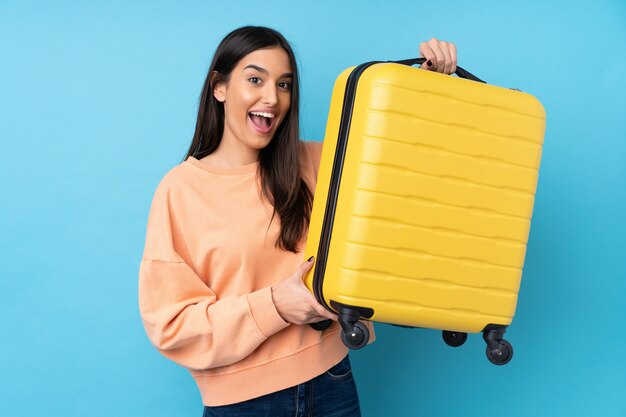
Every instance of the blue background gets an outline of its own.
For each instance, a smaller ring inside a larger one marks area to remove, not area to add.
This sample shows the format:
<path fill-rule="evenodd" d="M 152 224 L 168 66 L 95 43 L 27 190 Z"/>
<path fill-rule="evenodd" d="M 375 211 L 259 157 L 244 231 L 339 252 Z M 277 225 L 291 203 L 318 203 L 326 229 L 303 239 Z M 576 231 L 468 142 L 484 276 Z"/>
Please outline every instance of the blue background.
<path fill-rule="evenodd" d="M 459 64 L 492 84 L 523 89 L 543 102 L 548 116 L 542 165 L 517 314 L 506 336 L 515 346 L 515 358 L 505 367 L 495 367 L 485 359 L 483 339 L 474 334 L 462 349 L 445 347 L 437 331 L 401 329 L 379 324 L 377 343 L 352 355 L 364 416 L 626 416 L 626 253 L 626 127 L 626 1 L 520 2 L 482 1 L 413 2 L 321 1 L 305 6 L 288 1 L 184 2 L 145 1 L 36 2 L 0 0 L 0 416 L 200 416 L 202 408 L 198 391 L 187 372 L 159 355 L 144 334 L 137 308 L 137 276 L 151 196 L 162 175 L 182 159 L 193 134 L 200 90 L 216 45 L 227 32 L 246 23 L 274 26 L 293 42 L 301 64 L 303 137 L 322 141 L 333 80 L 342 69 L 372 59 L 400 59 L 415 56 L 420 42 L 435 37 L 457 43 Z"/>

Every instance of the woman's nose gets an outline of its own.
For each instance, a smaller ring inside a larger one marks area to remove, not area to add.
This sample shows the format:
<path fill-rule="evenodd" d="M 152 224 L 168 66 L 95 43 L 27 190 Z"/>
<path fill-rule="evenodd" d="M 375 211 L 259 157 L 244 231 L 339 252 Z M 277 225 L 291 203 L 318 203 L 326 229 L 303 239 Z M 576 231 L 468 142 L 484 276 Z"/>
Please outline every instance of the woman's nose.
<path fill-rule="evenodd" d="M 270 106 L 274 106 L 277 102 L 277 94 L 276 87 L 270 84 L 266 85 L 263 91 L 263 95 L 262 99 L 263 103 Z"/>

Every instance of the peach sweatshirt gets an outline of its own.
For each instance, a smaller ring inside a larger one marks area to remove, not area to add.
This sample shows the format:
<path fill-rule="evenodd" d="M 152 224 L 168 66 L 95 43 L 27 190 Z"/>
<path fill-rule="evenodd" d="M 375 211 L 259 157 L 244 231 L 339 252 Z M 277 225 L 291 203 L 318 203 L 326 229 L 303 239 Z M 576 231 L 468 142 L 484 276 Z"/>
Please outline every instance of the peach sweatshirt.
<path fill-rule="evenodd" d="M 272 207 L 262 196 L 256 174 L 258 163 L 230 169 L 215 168 L 191 157 L 167 173 L 156 189 L 149 215 L 144 253 L 139 272 L 139 306 L 146 332 L 152 343 L 164 356 L 189 369 L 199 388 L 204 404 L 210 406 L 232 404 L 296 385 L 319 375 L 341 360 L 347 352 L 340 339 L 338 323 L 322 333 L 307 326 L 290 325 L 278 314 L 272 299 L 270 287 L 292 274 L 309 254 L 286 252 L 275 247 L 281 221 L 276 216 L 270 226 Z M 300 157 L 303 177 L 313 191 L 315 186 L 322 144 L 314 142 L 301 142 Z"/>

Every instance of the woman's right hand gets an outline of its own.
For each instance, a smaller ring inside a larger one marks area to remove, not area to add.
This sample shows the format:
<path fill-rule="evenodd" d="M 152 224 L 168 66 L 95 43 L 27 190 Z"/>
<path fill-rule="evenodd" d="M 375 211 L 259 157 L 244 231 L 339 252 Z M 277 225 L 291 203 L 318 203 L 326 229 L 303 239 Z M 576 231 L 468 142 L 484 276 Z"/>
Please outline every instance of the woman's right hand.
<path fill-rule="evenodd" d="M 315 297 L 304 284 L 303 278 L 313 265 L 313 257 L 308 261 L 304 262 L 294 273 L 284 280 L 276 285 L 272 286 L 272 297 L 277 310 L 281 317 L 287 322 L 295 324 L 305 324 L 319 322 L 326 319 L 337 321 L 338 317 L 318 303 Z"/>

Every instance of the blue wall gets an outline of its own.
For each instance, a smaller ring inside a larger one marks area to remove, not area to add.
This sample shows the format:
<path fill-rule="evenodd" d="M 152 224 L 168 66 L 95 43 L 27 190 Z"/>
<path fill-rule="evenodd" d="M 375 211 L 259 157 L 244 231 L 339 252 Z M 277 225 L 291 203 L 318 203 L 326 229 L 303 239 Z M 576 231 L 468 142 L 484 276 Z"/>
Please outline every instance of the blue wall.
<path fill-rule="evenodd" d="M 521 2 L 484 1 L 406 2 L 322 1 L 307 7 L 288 1 L 185 2 L 180 5 L 165 1 L 35 2 L 1 0 L 0 9 L 0 416 L 200 416 L 202 403 L 188 372 L 158 355 L 144 335 L 137 308 L 137 275 L 151 196 L 162 175 L 181 160 L 192 136 L 199 93 L 214 49 L 227 32 L 246 23 L 277 27 L 295 44 L 302 70 L 304 138 L 322 140 L 333 79 L 343 68 L 371 59 L 407 58 L 416 55 L 419 42 L 434 37 L 454 41 L 458 45 L 460 65 L 496 85 L 519 88 L 536 95 L 545 106 L 548 120 L 537 198 L 517 313 L 507 337 L 515 346 L 515 359 L 505 367 L 495 367 L 486 361 L 482 339 L 474 334 L 465 346 L 455 350 L 444 345 L 438 332 L 378 326 L 378 342 L 352 355 L 365 416 L 622 416 L 626 415 L 626 255 L 626 127 L 626 5 L 625 1 Z"/>

